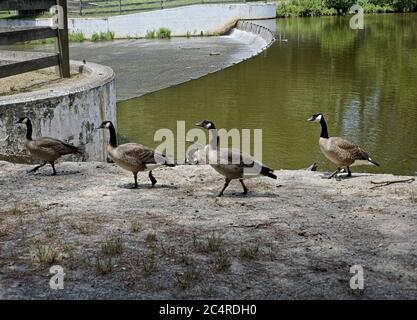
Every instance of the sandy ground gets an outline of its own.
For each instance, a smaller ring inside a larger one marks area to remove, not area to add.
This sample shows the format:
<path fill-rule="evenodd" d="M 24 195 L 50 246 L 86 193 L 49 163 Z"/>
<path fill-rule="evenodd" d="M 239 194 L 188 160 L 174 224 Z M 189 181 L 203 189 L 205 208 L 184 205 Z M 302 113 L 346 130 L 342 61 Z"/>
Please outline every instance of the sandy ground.
<path fill-rule="evenodd" d="M 55 67 L 38 70 L 4 78 L 0 79 L 0 96 L 5 96 L 23 92 L 28 92 L 47 88 L 52 86 L 69 84 L 76 81 L 79 81 L 83 75 L 81 73 L 73 71 L 70 79 L 64 79 L 59 77 L 55 70 Z"/>
<path fill-rule="evenodd" d="M 132 181 L 131 175 L 112 164 L 63 162 L 57 165 L 58 177 L 50 176 L 50 167 L 43 168 L 36 174 L 25 173 L 30 166 L 0 162 L 0 297 L 4 299 L 25 298 L 48 298 L 181 299 L 185 298 L 268 299 L 322 299 L 417 298 L 417 182 L 394 184 L 374 189 L 371 182 L 409 178 L 386 175 L 355 174 L 353 178 L 340 181 L 320 179 L 321 173 L 306 171 L 277 171 L 278 179 L 256 178 L 246 182 L 251 192 L 243 197 L 238 181 L 233 181 L 222 199 L 215 196 L 223 184 L 222 178 L 212 168 L 205 166 L 179 166 L 175 168 L 158 168 L 153 172 L 159 183 L 152 189 L 146 173 L 140 174 L 141 188 L 132 190 L 126 188 Z M 62 265 L 65 274 L 63 291 L 49 288 L 50 265 Z M 364 290 L 352 290 L 349 286 L 351 265 L 362 265 L 364 272 Z"/>

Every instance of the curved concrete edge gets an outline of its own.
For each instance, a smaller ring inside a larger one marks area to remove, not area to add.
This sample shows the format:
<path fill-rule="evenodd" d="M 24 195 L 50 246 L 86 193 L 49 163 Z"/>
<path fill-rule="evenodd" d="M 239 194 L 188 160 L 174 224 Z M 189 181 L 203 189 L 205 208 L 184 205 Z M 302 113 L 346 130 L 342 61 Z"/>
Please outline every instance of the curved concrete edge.
<path fill-rule="evenodd" d="M 22 116 L 28 116 L 33 122 L 33 137 L 48 136 L 56 138 L 79 147 L 83 150 L 83 154 L 79 156 L 72 156 L 72 160 L 106 161 L 106 141 L 104 132 L 99 132 L 94 128 L 104 120 L 116 121 L 116 102 L 114 73 L 111 68 L 91 63 L 85 65 L 81 62 L 71 61 L 71 68 L 82 68 L 86 76 L 76 81 L 60 82 L 38 91 L 21 93 L 10 96 L 4 96 L 0 98 L 0 159 L 18 162 L 32 162 L 36 159 L 32 159 L 25 149 L 25 130 L 14 123 Z"/>
<path fill-rule="evenodd" d="M 241 30 L 255 35 L 257 37 L 261 39 L 265 42 L 265 45 L 261 46 L 260 47 L 258 51 L 258 53 L 259 53 L 265 50 L 271 46 L 275 41 L 276 40 L 273 31 L 268 28 L 257 23 L 249 20 L 241 20 L 237 22 L 235 29 Z"/>
<path fill-rule="evenodd" d="M 78 81 L 73 83 L 69 82 L 66 86 L 59 83 L 50 85 L 46 88 L 34 91 L 15 94 L 14 95 L 0 96 L 0 111 L 2 106 L 4 106 L 16 103 L 20 103 L 38 101 L 46 99 L 56 98 L 96 88 L 114 80 L 115 76 L 114 71 L 109 67 L 93 63 L 82 64 L 83 62 L 71 60 L 70 64 L 72 72 L 73 71 L 81 72 L 86 75 Z M 24 55 L 30 54 L 32 56 L 38 53 L 34 53 L 11 51 L 6 51 L 14 59 L 12 60 L 18 61 L 22 59 Z M 39 55 L 44 55 L 43 53 L 39 53 Z"/>
<path fill-rule="evenodd" d="M 171 36 L 185 36 L 218 35 L 226 32 L 235 25 L 238 20 L 247 19 L 265 19 L 276 18 L 276 4 L 256 3 L 244 3 L 240 4 L 199 4 L 180 7 L 123 15 L 112 16 L 107 18 L 94 17 L 88 18 L 68 18 L 68 28 L 72 32 L 82 32 L 88 39 L 95 33 L 113 31 L 116 38 L 125 38 L 132 37 L 141 38 L 145 37 L 148 31 L 157 30 L 162 27 L 167 28 L 171 31 Z M 49 26 L 51 23 L 50 19 L 38 19 L 26 20 L 4 19 L 0 21 L 0 26 L 5 28 L 13 26 Z"/>
<path fill-rule="evenodd" d="M 209 71 L 211 72 L 204 73 L 196 77 L 190 78 L 188 80 L 166 85 L 153 90 L 148 91 L 144 93 L 122 101 L 125 101 L 170 88 L 179 85 L 192 81 L 197 80 L 208 75 L 213 74 L 234 66 L 240 63 L 257 56 L 269 48 L 276 40 L 273 31 L 257 22 L 254 22 L 250 20 L 245 20 L 243 21 L 239 21 L 233 25 L 226 36 L 234 38 L 236 40 L 243 42 L 254 49 L 252 54 L 238 60 L 234 61 L 228 65 Z"/>

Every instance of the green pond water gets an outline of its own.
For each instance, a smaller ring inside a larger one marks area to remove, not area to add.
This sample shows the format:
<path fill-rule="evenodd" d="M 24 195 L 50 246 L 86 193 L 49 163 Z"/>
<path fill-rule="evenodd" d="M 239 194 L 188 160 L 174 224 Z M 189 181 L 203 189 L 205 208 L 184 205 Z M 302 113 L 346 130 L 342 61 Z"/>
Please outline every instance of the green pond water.
<path fill-rule="evenodd" d="M 331 170 L 335 167 L 326 160 L 319 150 L 318 143 L 320 128 L 319 124 L 305 121 L 314 112 L 323 112 L 328 122 L 330 135 L 347 137 L 361 145 L 376 161 L 380 162 L 381 167 L 358 167 L 354 171 L 380 172 L 410 175 L 417 171 L 417 14 L 365 15 L 365 30 L 357 31 L 349 29 L 349 17 L 331 17 L 288 19 L 277 20 L 277 42 L 261 55 L 237 65 L 209 76 L 137 98 L 118 103 L 118 129 L 124 140 L 138 142 L 155 147 L 161 142 L 154 142 L 154 132 L 160 128 L 169 128 L 176 132 L 177 120 L 185 120 L 187 129 L 193 128 L 195 122 L 204 119 L 211 119 L 218 128 L 243 128 L 263 130 L 263 162 L 276 169 L 297 169 L 307 167 L 314 162 L 318 163 L 320 170 Z M 289 41 L 279 41 L 280 37 Z"/>

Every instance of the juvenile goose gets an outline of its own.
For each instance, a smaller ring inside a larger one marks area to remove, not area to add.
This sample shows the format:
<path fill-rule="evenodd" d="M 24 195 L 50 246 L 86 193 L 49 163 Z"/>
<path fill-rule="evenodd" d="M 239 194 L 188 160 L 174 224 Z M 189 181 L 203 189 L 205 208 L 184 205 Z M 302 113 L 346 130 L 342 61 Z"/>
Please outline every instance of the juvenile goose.
<path fill-rule="evenodd" d="M 140 171 L 149 171 L 149 177 L 153 187 L 157 182 L 157 181 L 152 174 L 152 170 L 160 166 L 164 165 L 172 167 L 176 165 L 168 163 L 169 161 L 165 156 L 143 145 L 134 143 L 127 143 L 118 146 L 115 128 L 111 121 L 104 121 L 97 129 L 102 129 L 106 128 L 109 129 L 110 135 L 110 139 L 107 148 L 108 154 L 113 161 L 122 168 L 132 172 L 134 176 L 134 188 L 138 188 L 137 177 L 137 173 Z"/>
<path fill-rule="evenodd" d="M 29 118 L 25 117 L 20 118 L 17 124 L 25 124 L 27 128 L 26 139 L 25 145 L 27 149 L 33 157 L 42 160 L 43 162 L 41 165 L 37 166 L 28 172 L 34 172 L 48 163 L 52 166 L 53 171 L 53 175 L 56 175 L 55 165 L 55 161 L 62 156 L 70 154 L 79 154 L 81 153 L 80 149 L 74 146 L 65 143 L 59 140 L 53 138 L 47 137 L 42 137 L 34 139 L 32 137 L 32 124 Z"/>
<path fill-rule="evenodd" d="M 346 167 L 347 171 L 346 177 L 350 177 L 352 174 L 349 166 L 366 165 L 372 165 L 379 166 L 379 164 L 370 158 L 367 152 L 351 141 L 340 137 L 329 137 L 327 126 L 324 116 L 320 113 L 316 113 L 309 118 L 308 121 L 316 122 L 320 122 L 322 128 L 319 143 L 320 148 L 325 157 L 337 166 L 337 170 L 328 177 L 329 180 L 339 173 L 343 169 L 340 167 Z"/>
<path fill-rule="evenodd" d="M 249 155 L 240 151 L 240 150 L 225 148 L 217 148 L 219 145 L 219 136 L 217 139 L 210 142 L 210 144 L 206 145 L 202 151 L 196 151 L 196 162 L 205 162 L 208 156 L 209 159 L 217 159 L 217 161 L 210 161 L 209 164 L 219 173 L 225 176 L 225 183 L 218 196 L 221 197 L 232 179 L 239 179 L 244 191 L 243 194 L 247 194 L 248 190 L 243 181 L 244 178 L 250 178 L 262 175 L 275 179 L 278 179 L 274 173 L 273 175 L 273 170 L 264 165 Z M 212 121 L 204 120 L 195 125 L 211 130 L 216 128 Z M 235 164 L 231 162 L 234 159 L 238 159 L 241 161 Z"/>

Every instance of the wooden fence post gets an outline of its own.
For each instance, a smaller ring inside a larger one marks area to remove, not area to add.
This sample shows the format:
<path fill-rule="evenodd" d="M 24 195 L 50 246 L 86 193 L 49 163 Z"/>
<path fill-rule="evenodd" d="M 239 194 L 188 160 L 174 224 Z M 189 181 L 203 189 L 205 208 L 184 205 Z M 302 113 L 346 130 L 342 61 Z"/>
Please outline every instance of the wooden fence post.
<path fill-rule="evenodd" d="M 83 3 L 82 0 L 80 0 L 80 16 L 82 16 Z"/>
<path fill-rule="evenodd" d="M 63 10 L 63 19 L 64 19 L 63 23 L 64 29 L 57 28 L 58 35 L 58 39 L 59 59 L 59 66 L 60 76 L 64 78 L 69 78 L 70 76 L 69 50 L 68 37 L 68 27 L 67 4 L 67 0 L 57 0 L 57 5 L 61 6 Z"/>
<path fill-rule="evenodd" d="M 121 0 L 119 0 L 119 14 L 123 13 L 122 12 L 122 4 Z"/>

